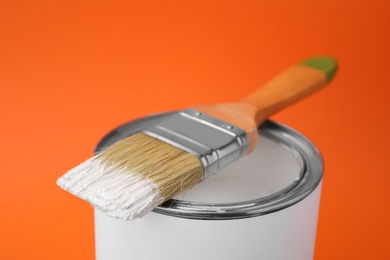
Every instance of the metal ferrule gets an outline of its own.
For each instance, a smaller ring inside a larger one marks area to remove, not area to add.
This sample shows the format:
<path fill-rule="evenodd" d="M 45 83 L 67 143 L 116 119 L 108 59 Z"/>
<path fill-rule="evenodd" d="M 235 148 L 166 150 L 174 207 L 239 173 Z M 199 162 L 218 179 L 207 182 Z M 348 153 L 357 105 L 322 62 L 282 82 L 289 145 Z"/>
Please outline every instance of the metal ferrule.
<path fill-rule="evenodd" d="M 204 179 L 214 174 L 222 168 L 230 164 L 246 154 L 249 145 L 247 136 L 245 131 L 237 127 L 216 118 L 207 115 L 192 109 L 188 109 L 176 113 L 165 120 L 155 125 L 147 127 L 143 132 L 146 134 L 186 151 L 198 157 L 202 162 L 204 169 Z"/>

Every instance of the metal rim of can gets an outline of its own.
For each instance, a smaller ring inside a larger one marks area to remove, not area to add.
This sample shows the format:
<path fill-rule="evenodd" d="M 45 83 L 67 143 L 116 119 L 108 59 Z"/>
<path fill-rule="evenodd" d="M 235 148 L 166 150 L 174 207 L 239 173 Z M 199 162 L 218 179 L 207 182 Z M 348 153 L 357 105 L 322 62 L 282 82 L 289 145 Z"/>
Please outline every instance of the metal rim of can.
<path fill-rule="evenodd" d="M 254 217 L 264 215 L 287 208 L 299 202 L 309 195 L 318 185 L 321 182 L 323 174 L 323 159 L 318 149 L 304 136 L 293 129 L 277 122 L 267 121 L 259 127 L 259 134 L 276 142 L 291 153 L 298 163 L 300 168 L 299 177 L 286 187 L 279 191 L 268 196 L 257 199 L 232 203 L 201 203 L 172 199 L 155 208 L 153 212 L 166 215 L 183 218 L 205 220 L 219 220 L 238 219 Z M 153 115 L 134 120 L 124 124 L 114 129 L 101 139 L 94 150 L 96 154 L 116 142 L 124 138 L 142 130 L 148 126 L 159 122 L 176 111 Z"/>

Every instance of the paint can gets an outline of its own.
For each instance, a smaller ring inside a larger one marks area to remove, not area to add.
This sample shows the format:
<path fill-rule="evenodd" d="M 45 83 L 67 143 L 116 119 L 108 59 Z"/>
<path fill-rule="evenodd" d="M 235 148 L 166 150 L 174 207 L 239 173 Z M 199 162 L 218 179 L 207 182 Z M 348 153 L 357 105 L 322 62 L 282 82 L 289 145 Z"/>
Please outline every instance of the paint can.
<path fill-rule="evenodd" d="M 201 259 L 246 260 L 258 259 L 275 260 L 304 260 L 313 259 L 323 166 L 322 158 L 314 145 L 297 131 L 276 122 L 267 121 L 259 129 L 259 143 L 254 152 L 215 175 L 200 183 L 190 190 L 172 200 L 166 202 L 144 217 L 133 221 L 125 221 L 111 218 L 95 209 L 95 219 L 96 259 L 100 260 L 145 259 L 176 259 L 197 260 Z M 95 152 L 102 150 L 117 141 L 135 133 L 150 125 L 159 122 L 172 113 L 165 113 L 139 119 L 120 126 L 104 137 L 98 145 Z"/>

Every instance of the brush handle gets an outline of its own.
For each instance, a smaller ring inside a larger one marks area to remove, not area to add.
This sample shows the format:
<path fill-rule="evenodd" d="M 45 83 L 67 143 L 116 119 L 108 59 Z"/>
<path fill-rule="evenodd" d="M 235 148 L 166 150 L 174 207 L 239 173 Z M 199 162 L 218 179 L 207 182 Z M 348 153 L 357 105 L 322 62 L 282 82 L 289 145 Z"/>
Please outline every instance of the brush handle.
<path fill-rule="evenodd" d="M 246 131 L 250 144 L 249 151 L 252 151 L 256 144 L 258 136 L 257 131 L 257 127 L 271 115 L 313 93 L 323 87 L 331 80 L 335 73 L 337 68 L 337 63 L 335 59 L 328 57 L 319 57 L 303 61 L 303 62 L 291 67 L 280 74 L 246 98 L 236 103 L 194 106 L 193 108 L 199 111 L 218 118 L 234 125 Z"/>
<path fill-rule="evenodd" d="M 307 65 L 307 63 L 303 62 L 288 69 L 281 73 L 251 95 L 242 100 L 242 102 L 251 104 L 256 108 L 255 119 L 256 125 L 260 125 L 264 121 L 270 116 L 290 105 L 312 94 L 326 85 L 329 79 L 324 71 Z"/>

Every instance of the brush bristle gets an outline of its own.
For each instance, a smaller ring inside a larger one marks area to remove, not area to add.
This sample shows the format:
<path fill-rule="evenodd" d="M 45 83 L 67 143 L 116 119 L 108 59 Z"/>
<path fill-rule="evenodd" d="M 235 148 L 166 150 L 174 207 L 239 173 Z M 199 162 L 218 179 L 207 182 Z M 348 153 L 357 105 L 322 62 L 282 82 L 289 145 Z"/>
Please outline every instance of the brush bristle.
<path fill-rule="evenodd" d="M 120 141 L 74 168 L 58 179 L 57 183 L 60 187 L 85 200 L 108 215 L 120 219 L 128 220 L 144 216 L 154 208 L 165 201 L 190 188 L 201 180 L 203 176 L 203 168 L 199 159 L 195 156 L 171 145 L 142 133 L 138 133 Z"/>

